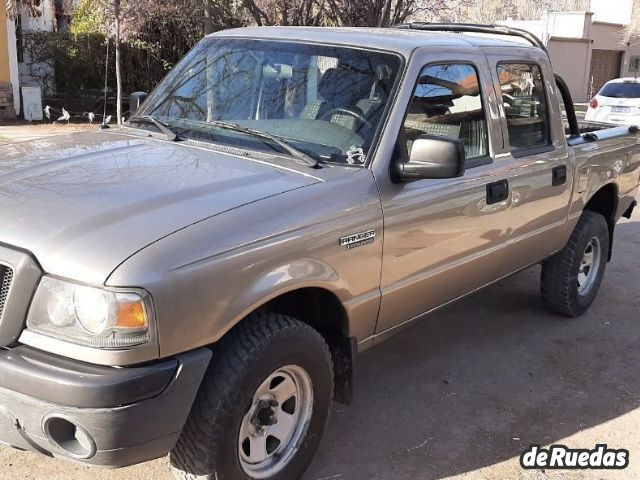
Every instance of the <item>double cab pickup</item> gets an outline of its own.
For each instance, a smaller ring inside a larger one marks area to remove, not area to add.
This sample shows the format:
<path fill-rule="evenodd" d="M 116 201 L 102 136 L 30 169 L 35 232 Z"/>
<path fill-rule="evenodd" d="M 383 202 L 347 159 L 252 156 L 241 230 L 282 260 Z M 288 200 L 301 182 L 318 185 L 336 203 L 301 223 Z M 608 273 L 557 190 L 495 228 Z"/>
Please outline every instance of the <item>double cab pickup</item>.
<path fill-rule="evenodd" d="M 354 356 L 443 305 L 540 262 L 543 303 L 560 317 L 579 317 L 594 301 L 611 255 L 616 222 L 633 211 L 640 177 L 640 151 L 637 127 L 578 123 L 566 84 L 555 75 L 543 45 L 528 33 L 504 27 L 414 23 L 386 29 L 306 28 L 246 28 L 219 32 L 206 37 L 169 73 L 124 125 L 3 146 L 0 155 L 0 443 L 88 465 L 117 468 L 169 455 L 175 479 L 275 480 L 300 479 L 318 447 L 333 400 L 350 403 Z"/>

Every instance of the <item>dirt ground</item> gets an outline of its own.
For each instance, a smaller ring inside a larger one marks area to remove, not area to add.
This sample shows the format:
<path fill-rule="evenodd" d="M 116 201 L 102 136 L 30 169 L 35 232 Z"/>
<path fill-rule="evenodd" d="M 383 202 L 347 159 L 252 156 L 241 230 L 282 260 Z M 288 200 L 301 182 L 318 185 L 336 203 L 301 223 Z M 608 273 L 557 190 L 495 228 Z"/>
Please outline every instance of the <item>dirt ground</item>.
<path fill-rule="evenodd" d="M 640 289 L 640 211 L 631 221 L 623 220 L 618 227 L 613 261 L 609 265 L 601 291 L 591 310 L 581 319 L 567 320 L 546 312 L 539 298 L 538 267 L 525 271 L 461 301 L 408 328 L 386 342 L 358 357 L 355 402 L 350 408 L 336 404 L 319 452 L 303 480 L 422 480 L 452 478 L 470 480 L 640 479 L 640 323 L 639 319 Z M 61 461 L 0 447 L 0 479 L 50 480 L 168 480 L 166 459 L 115 471 L 91 470 Z M 600 443 L 630 450 L 630 465 L 625 471 L 523 471 L 519 465 L 519 454 L 531 444 L 546 444 L 559 443 L 578 448 L 591 448 Z"/>
<path fill-rule="evenodd" d="M 9 124 L 4 124 L 0 123 L 0 147 L 4 144 L 31 140 L 31 139 L 73 132 L 94 128 L 98 128 L 96 124 L 91 125 L 87 123 L 39 123 L 17 122 L 13 122 Z"/>

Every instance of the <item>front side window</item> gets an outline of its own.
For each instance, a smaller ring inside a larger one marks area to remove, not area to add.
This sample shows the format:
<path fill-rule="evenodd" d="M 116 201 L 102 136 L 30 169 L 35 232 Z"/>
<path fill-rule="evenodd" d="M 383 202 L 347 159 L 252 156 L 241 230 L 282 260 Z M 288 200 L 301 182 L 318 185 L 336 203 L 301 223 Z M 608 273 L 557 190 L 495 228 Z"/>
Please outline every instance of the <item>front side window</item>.
<path fill-rule="evenodd" d="M 514 150 L 518 150 L 543 146 L 550 144 L 547 107 L 543 80 L 539 66 L 534 64 L 500 63 L 497 68 L 498 76 L 507 124 L 510 148 Z"/>
<path fill-rule="evenodd" d="M 363 165 L 401 69 L 401 59 L 396 55 L 335 46 L 236 38 L 210 38 L 204 40 L 189 53 L 164 80 L 144 104 L 136 116 L 151 116 L 165 123 L 185 137 L 266 151 L 282 151 L 282 146 L 237 130 L 222 128 L 214 122 L 224 122 L 270 134 L 318 160 Z"/>
<path fill-rule="evenodd" d="M 443 64 L 426 66 L 421 72 L 416 85 L 413 97 L 410 103 L 404 124 L 405 133 L 407 137 L 407 147 L 409 153 L 414 140 L 423 135 L 433 135 L 444 136 L 462 141 L 468 160 L 488 155 L 488 139 L 486 118 L 482 102 L 478 73 L 471 64 Z"/>

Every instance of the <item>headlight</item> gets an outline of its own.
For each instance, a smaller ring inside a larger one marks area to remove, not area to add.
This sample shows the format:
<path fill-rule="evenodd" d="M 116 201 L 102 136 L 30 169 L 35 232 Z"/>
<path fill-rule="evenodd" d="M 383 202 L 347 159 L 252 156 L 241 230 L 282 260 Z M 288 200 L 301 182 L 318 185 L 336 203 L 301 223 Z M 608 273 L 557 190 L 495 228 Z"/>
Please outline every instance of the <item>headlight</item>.
<path fill-rule="evenodd" d="M 112 349 L 126 348 L 146 343 L 150 338 L 149 332 L 151 309 L 148 296 L 141 291 L 122 292 L 76 284 L 51 277 L 44 277 L 41 281 L 33 300 L 27 319 L 27 329 L 78 344 L 99 348 Z"/>

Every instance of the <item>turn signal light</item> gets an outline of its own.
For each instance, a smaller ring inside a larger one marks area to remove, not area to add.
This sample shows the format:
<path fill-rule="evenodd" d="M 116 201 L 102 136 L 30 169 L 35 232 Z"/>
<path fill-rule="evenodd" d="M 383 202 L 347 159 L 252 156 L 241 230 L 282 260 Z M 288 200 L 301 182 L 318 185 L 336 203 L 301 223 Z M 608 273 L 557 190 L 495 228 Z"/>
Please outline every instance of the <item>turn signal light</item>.
<path fill-rule="evenodd" d="M 132 301 L 130 302 L 123 302 L 118 305 L 118 317 L 116 323 L 116 327 L 133 328 L 131 329 L 144 328 L 148 326 L 146 313 L 144 305 L 141 301 Z"/>
<path fill-rule="evenodd" d="M 598 102 L 596 98 L 593 98 L 590 102 L 589 107 L 590 105 L 590 108 L 594 109 L 598 108 Z"/>

